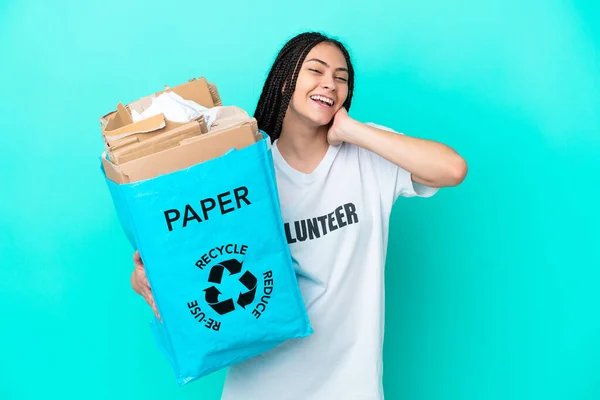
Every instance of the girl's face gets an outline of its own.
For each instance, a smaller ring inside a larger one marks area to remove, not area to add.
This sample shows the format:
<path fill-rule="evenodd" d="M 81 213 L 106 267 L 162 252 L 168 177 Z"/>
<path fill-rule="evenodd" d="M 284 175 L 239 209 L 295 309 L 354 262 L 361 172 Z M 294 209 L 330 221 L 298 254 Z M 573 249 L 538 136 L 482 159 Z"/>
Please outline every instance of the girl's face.
<path fill-rule="evenodd" d="M 330 43 L 320 43 L 310 51 L 301 66 L 294 93 L 290 102 L 289 111 L 293 112 L 311 125 L 318 127 L 329 124 L 338 110 L 343 106 L 348 94 L 348 67 L 344 56 L 338 47 Z"/>

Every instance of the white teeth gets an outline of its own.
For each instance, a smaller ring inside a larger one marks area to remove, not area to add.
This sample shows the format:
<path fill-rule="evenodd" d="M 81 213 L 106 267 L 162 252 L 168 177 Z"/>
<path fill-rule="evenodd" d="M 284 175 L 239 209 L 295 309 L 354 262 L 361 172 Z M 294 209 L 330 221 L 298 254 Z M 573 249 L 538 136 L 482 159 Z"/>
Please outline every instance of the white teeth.
<path fill-rule="evenodd" d="M 319 100 L 324 102 L 330 105 L 330 106 L 333 105 L 333 100 L 330 99 L 322 96 L 316 95 L 315 96 L 311 96 L 311 98 L 315 100 Z"/>

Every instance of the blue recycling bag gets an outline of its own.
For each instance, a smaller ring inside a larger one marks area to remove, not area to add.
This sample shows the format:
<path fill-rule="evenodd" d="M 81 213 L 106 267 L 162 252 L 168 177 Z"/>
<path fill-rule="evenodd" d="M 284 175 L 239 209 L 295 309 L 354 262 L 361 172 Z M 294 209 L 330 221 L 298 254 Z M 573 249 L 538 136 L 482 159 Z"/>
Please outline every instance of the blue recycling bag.
<path fill-rule="evenodd" d="M 135 183 L 117 184 L 105 177 L 121 224 L 132 246 L 140 251 L 162 322 L 155 319 L 151 323 L 156 341 L 173 368 L 179 385 L 183 385 L 208 374 L 270 350 L 285 341 L 310 335 L 312 331 L 293 268 L 281 217 L 269 138 L 263 134 L 263 140 L 240 150 L 233 150 L 222 156 L 185 169 Z"/>

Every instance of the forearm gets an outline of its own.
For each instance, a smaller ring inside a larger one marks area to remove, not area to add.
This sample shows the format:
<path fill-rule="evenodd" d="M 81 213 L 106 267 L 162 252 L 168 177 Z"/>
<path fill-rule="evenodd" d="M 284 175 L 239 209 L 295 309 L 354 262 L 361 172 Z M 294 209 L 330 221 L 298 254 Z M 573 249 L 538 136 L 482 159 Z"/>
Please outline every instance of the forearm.
<path fill-rule="evenodd" d="M 467 167 L 465 160 L 451 148 L 443 144 L 434 141 L 416 138 L 372 127 L 354 120 L 350 120 L 344 129 L 343 140 L 373 152 L 411 173 L 413 181 L 434 187 L 456 186 L 461 183 L 466 175 Z"/>

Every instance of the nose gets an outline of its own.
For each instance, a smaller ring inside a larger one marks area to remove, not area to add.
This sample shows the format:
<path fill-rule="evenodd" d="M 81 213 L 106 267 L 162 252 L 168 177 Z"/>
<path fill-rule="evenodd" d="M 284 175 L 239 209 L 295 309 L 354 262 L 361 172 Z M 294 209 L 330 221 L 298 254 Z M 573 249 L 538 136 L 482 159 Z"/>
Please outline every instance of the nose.
<path fill-rule="evenodd" d="M 334 91 L 335 89 L 335 85 L 333 77 L 330 77 L 325 74 L 322 79 L 321 84 L 322 87 L 327 90 L 331 90 Z"/>

